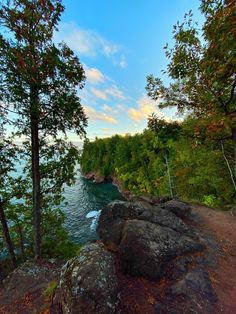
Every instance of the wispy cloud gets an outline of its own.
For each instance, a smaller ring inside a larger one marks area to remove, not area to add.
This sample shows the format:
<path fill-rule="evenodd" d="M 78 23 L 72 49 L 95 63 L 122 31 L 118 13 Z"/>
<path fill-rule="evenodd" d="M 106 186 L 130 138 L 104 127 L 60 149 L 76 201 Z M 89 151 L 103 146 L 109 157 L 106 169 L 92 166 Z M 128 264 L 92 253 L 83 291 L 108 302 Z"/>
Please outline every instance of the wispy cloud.
<path fill-rule="evenodd" d="M 120 67 L 124 69 L 127 68 L 128 65 L 126 59 L 124 55 L 122 55 L 120 59 L 119 66 L 120 64 Z"/>
<path fill-rule="evenodd" d="M 91 91 L 96 98 L 104 100 L 108 100 L 108 96 L 105 90 L 104 91 L 99 89 L 93 88 L 91 88 Z"/>
<path fill-rule="evenodd" d="M 128 111 L 129 117 L 133 120 L 137 122 L 139 122 L 146 119 L 153 113 L 155 113 L 158 117 L 163 118 L 168 121 L 170 120 L 170 118 L 166 116 L 157 109 L 157 103 L 150 99 L 145 95 L 142 98 L 138 99 L 137 104 L 139 105 L 135 108 L 130 108 Z"/>
<path fill-rule="evenodd" d="M 89 106 L 84 106 L 85 108 L 85 112 L 90 119 L 95 120 L 99 120 L 105 122 L 107 122 L 113 124 L 117 124 L 117 120 L 113 117 L 112 116 L 105 113 L 100 112 L 93 108 Z"/>
<path fill-rule="evenodd" d="M 119 45 L 111 42 L 103 37 L 95 31 L 87 29 L 80 28 L 76 23 L 70 22 L 72 23 L 60 23 L 60 31 L 56 33 L 54 38 L 56 42 L 65 41 L 70 47 L 70 48 L 76 51 L 81 55 L 90 56 L 95 56 L 100 53 L 107 57 L 109 57 L 117 53 L 120 49 Z"/>
<path fill-rule="evenodd" d="M 126 109 L 124 105 L 123 104 L 120 104 L 116 105 L 116 108 L 121 111 L 125 111 Z"/>
<path fill-rule="evenodd" d="M 106 89 L 106 93 L 114 98 L 120 99 L 123 100 L 126 98 L 121 90 L 120 90 L 114 83 L 111 87 Z"/>
<path fill-rule="evenodd" d="M 122 91 L 114 84 L 113 85 L 107 88 L 102 90 L 103 89 L 98 89 L 93 87 L 92 86 L 91 91 L 96 98 L 104 100 L 108 100 L 111 97 L 115 99 L 119 99 L 122 100 L 126 99 L 126 98 Z"/>
<path fill-rule="evenodd" d="M 85 67 L 85 71 L 87 79 L 87 81 L 91 84 L 96 84 L 103 83 L 105 81 L 105 77 L 101 71 L 95 68 L 91 68 Z"/>
<path fill-rule="evenodd" d="M 117 108 L 114 108 L 106 104 L 105 103 L 102 107 L 102 109 L 103 111 L 111 113 L 116 115 L 117 113 L 118 115 L 119 111 Z"/>

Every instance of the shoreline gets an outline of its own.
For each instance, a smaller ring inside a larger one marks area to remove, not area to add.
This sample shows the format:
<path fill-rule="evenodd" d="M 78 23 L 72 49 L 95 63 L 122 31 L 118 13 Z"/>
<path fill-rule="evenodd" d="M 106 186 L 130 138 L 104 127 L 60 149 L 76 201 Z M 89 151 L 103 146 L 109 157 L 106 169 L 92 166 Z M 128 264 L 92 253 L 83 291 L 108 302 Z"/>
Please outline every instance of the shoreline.
<path fill-rule="evenodd" d="M 130 192 L 122 187 L 122 185 L 118 178 L 114 176 L 110 176 L 106 177 L 100 175 L 96 172 L 83 173 L 81 170 L 81 173 L 82 177 L 88 180 L 93 180 L 93 182 L 98 184 L 103 183 L 110 183 L 115 186 L 116 186 L 121 195 L 127 200 L 131 197 L 134 197 L 134 195 Z"/>

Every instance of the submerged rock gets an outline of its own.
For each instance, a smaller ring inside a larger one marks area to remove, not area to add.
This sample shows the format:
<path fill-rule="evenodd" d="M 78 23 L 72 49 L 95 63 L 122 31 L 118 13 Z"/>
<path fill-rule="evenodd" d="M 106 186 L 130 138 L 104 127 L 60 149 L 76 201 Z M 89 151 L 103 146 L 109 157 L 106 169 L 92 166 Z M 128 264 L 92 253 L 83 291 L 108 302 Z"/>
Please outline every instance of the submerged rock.
<path fill-rule="evenodd" d="M 55 313 L 78 313 L 83 314 L 102 313 L 106 314 L 118 313 L 120 300 L 116 275 L 115 270 L 115 259 L 113 255 L 104 249 L 103 245 L 96 243 L 89 244 L 82 248 L 79 256 L 68 261 L 63 268 L 61 273 L 60 282 L 53 303 Z"/>

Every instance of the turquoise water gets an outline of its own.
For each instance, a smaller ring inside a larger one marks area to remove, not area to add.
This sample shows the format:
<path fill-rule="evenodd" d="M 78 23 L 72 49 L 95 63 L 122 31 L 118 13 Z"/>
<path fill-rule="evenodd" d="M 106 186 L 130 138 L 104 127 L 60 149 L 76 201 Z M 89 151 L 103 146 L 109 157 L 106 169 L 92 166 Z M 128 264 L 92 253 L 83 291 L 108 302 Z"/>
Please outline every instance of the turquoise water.
<path fill-rule="evenodd" d="M 89 241 L 97 239 L 96 228 L 96 219 L 97 218 L 93 217 L 98 215 L 100 210 L 106 205 L 113 200 L 118 199 L 122 199 L 122 195 L 118 191 L 117 187 L 109 183 L 105 183 L 97 184 L 91 181 L 84 178 L 80 173 L 78 168 L 78 174 L 75 186 L 65 188 L 65 194 L 64 192 L 65 200 L 69 205 L 64 205 L 62 204 L 61 208 L 65 215 L 65 226 L 68 231 L 71 240 L 79 244 L 83 244 Z M 92 218 L 86 218 L 86 216 L 91 217 Z"/>
<path fill-rule="evenodd" d="M 98 216 L 101 209 L 111 201 L 117 199 L 122 199 L 122 196 L 118 190 L 117 187 L 109 183 L 104 183 L 98 184 L 86 179 L 82 176 L 78 164 L 77 169 L 77 173 L 76 184 L 70 187 L 66 185 L 64 194 L 65 202 L 60 207 L 65 215 L 65 227 L 69 234 L 70 239 L 79 244 L 83 244 L 89 241 L 97 239 L 96 228 L 96 216 Z M 16 177 L 22 173 L 23 164 L 17 164 L 17 172 L 13 172 L 11 176 Z M 92 217 L 90 218 L 86 218 L 87 215 Z"/>

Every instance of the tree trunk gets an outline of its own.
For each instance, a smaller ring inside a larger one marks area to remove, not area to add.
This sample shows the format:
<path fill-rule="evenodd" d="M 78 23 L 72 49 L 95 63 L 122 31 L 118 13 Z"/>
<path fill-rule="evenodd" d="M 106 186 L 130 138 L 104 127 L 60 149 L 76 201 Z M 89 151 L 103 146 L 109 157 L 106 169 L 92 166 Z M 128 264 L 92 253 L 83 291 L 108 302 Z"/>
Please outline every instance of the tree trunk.
<path fill-rule="evenodd" d="M 221 141 L 221 145 L 222 153 L 227 165 L 231 179 L 232 183 L 234 187 L 235 193 L 236 191 L 236 183 L 233 172 L 231 168 L 230 164 L 225 153 L 223 141 Z"/>
<path fill-rule="evenodd" d="M 232 137 L 234 148 L 234 178 L 236 181 L 236 128 L 233 128 L 232 131 Z"/>
<path fill-rule="evenodd" d="M 17 227 L 19 235 L 20 241 L 21 255 L 22 253 L 23 259 L 25 259 L 25 255 L 24 244 L 24 239 L 22 230 L 21 226 L 19 222 L 17 222 Z"/>
<path fill-rule="evenodd" d="M 167 170 L 168 179 L 169 185 L 169 189 L 171 197 L 173 198 L 173 188 L 171 179 L 169 165 L 168 158 L 167 154 L 165 154 L 165 158 Z"/>
<path fill-rule="evenodd" d="M 0 218 L 2 226 L 3 232 L 3 233 L 5 240 L 8 251 L 11 261 L 13 268 L 15 268 L 17 267 L 17 263 L 14 251 L 14 247 L 12 242 L 11 239 L 8 227 L 7 222 L 4 211 L 3 204 L 0 198 Z"/>
<path fill-rule="evenodd" d="M 34 241 L 35 259 L 41 259 L 41 216 L 40 193 L 40 179 L 39 156 L 39 123 L 38 100 L 38 92 L 35 88 L 31 88 L 31 92 L 30 96 L 31 106 L 31 147 L 32 151 L 31 152 L 32 174 L 33 194 L 33 206 L 34 228 Z"/>

